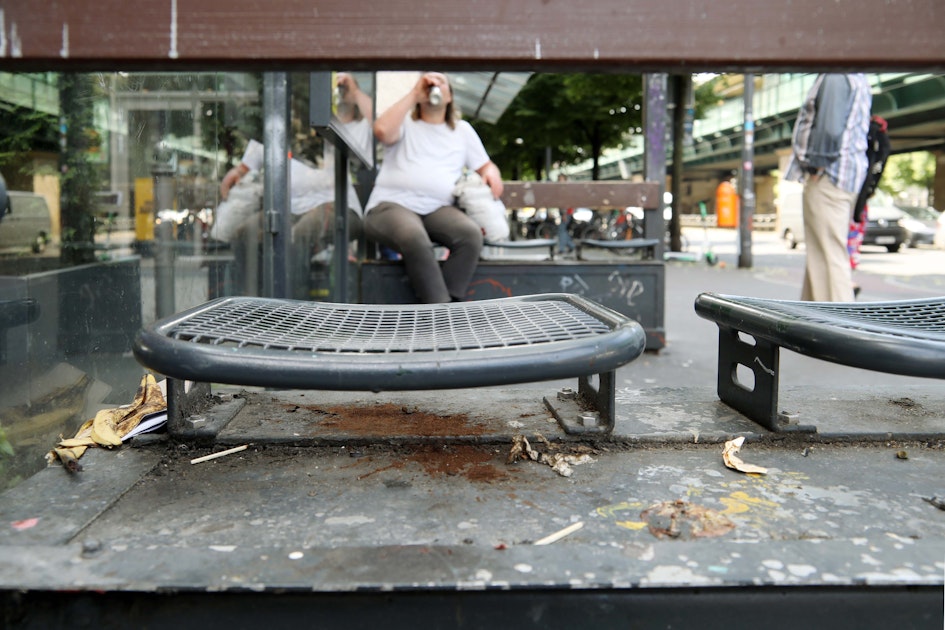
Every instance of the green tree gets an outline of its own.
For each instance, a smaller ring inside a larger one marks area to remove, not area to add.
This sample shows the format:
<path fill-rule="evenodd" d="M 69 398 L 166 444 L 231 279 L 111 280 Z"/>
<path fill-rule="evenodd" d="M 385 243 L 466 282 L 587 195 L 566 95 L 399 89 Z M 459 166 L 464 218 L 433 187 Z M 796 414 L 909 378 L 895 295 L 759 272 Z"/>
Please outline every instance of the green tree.
<path fill-rule="evenodd" d="M 496 124 L 473 121 L 494 161 L 513 179 L 532 177 L 539 178 L 543 174 L 547 151 L 550 146 L 552 162 L 572 163 L 587 159 L 593 159 L 592 178 L 597 179 L 599 175 L 598 161 L 603 150 L 621 145 L 625 141 L 628 130 L 640 127 L 642 119 L 642 77 L 638 75 L 568 74 L 535 74 L 528 81 Z"/>
<path fill-rule="evenodd" d="M 58 149 L 56 120 L 54 116 L 28 108 L 16 106 L 0 107 L 0 170 L 11 165 L 19 165 L 23 155 L 33 151 L 54 151 Z"/>
<path fill-rule="evenodd" d="M 915 152 L 891 156 L 888 160 L 878 187 L 896 197 L 912 188 L 919 187 L 928 190 L 932 190 L 936 171 L 934 154 L 927 152 Z"/>
<path fill-rule="evenodd" d="M 713 77 L 700 82 L 694 82 L 693 88 L 694 92 L 694 118 L 699 119 L 703 118 L 710 107 L 720 106 L 725 101 L 719 96 L 719 92 L 728 87 L 730 80 L 727 75 L 717 75 Z"/>
<path fill-rule="evenodd" d="M 642 126 L 643 108 L 643 83 L 641 75 L 611 74 L 534 74 L 512 102 L 496 124 L 472 121 L 493 159 L 510 179 L 542 177 L 549 147 L 552 163 L 569 164 L 592 159 L 592 179 L 599 179 L 599 159 L 605 149 L 622 146 Z M 696 85 L 694 99 L 694 116 L 699 118 L 720 100 L 719 90 L 732 81 L 726 74 Z"/>

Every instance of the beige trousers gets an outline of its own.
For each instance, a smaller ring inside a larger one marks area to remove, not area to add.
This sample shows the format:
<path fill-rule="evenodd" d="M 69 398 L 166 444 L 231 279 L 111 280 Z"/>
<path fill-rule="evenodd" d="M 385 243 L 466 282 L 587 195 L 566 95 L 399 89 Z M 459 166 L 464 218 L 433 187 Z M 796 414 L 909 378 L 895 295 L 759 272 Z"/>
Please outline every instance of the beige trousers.
<path fill-rule="evenodd" d="M 842 301 L 849 302 L 854 300 L 852 274 L 847 245 L 852 209 L 857 195 L 840 189 L 826 176 L 809 179 L 805 185 L 803 195 L 803 211 L 806 257 L 806 265 L 802 288 L 801 299 L 807 301 L 837 302 Z"/>

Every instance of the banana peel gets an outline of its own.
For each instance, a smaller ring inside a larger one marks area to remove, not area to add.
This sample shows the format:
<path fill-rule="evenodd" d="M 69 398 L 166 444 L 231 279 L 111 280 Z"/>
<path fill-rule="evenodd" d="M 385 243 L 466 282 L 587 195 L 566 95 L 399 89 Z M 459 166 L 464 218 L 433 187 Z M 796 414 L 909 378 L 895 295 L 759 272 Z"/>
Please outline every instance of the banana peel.
<path fill-rule="evenodd" d="M 153 375 L 147 374 L 142 379 L 131 405 L 102 410 L 81 425 L 74 437 L 63 439 L 46 456 L 47 462 L 52 463 L 58 459 L 70 473 L 82 470 L 78 460 L 85 452 L 88 447 L 102 447 L 111 448 L 121 446 L 124 437 L 134 429 L 146 415 L 166 410 L 166 402 L 163 394 Z"/>
<path fill-rule="evenodd" d="M 82 467 L 78 460 L 87 448 L 85 445 L 71 448 L 57 448 L 49 453 L 60 461 L 67 471 L 73 473 L 82 471 Z"/>
<path fill-rule="evenodd" d="M 97 444 L 104 446 L 120 446 L 122 442 L 121 437 L 117 432 L 117 425 L 115 421 L 116 410 L 102 410 L 97 413 L 93 420 L 90 437 Z"/>

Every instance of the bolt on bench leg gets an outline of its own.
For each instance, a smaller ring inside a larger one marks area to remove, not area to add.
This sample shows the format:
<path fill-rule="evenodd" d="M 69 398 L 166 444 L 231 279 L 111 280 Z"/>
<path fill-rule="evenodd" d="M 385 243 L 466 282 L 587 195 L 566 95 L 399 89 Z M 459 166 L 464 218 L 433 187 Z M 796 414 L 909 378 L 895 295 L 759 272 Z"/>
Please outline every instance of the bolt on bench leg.
<path fill-rule="evenodd" d="M 768 341 L 719 324 L 719 341 L 717 394 L 722 401 L 769 430 L 778 432 L 793 431 L 812 432 L 817 430 L 811 426 L 790 424 L 781 418 L 778 408 L 779 346 Z M 738 366 L 751 370 L 754 384 L 743 384 L 738 378 Z"/>
<path fill-rule="evenodd" d="M 566 433 L 579 435 L 612 433 L 615 423 L 615 391 L 616 373 L 611 371 L 598 374 L 598 387 L 594 388 L 589 375 L 579 377 L 579 384 L 577 393 L 569 388 L 564 388 L 553 398 L 545 396 L 544 403 Z"/>

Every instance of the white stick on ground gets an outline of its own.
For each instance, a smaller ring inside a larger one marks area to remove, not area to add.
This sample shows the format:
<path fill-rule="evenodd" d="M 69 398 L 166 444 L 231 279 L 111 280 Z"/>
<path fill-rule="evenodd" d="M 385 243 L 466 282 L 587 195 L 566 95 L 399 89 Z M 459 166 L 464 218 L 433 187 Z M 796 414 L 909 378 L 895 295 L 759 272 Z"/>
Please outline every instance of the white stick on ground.
<path fill-rule="evenodd" d="M 583 522 L 577 522 L 565 528 L 535 542 L 534 545 L 547 545 L 557 541 L 577 531 L 583 527 Z"/>
<path fill-rule="evenodd" d="M 248 444 L 236 447 L 190 460 L 190 464 L 196 464 L 208 461 L 228 455 L 248 449 Z"/>

